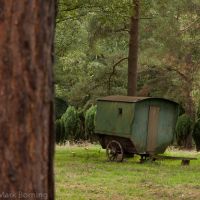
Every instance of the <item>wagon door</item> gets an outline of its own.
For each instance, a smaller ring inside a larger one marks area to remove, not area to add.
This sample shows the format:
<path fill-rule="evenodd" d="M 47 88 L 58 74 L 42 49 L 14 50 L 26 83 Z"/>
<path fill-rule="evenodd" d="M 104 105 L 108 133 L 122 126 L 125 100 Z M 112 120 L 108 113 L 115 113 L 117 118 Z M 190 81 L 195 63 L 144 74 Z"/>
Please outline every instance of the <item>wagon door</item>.
<path fill-rule="evenodd" d="M 157 139 L 158 130 L 159 120 L 160 107 L 156 106 L 150 106 L 149 110 L 148 123 L 148 127 L 147 144 L 147 152 L 151 154 L 152 153 L 155 151 Z"/>

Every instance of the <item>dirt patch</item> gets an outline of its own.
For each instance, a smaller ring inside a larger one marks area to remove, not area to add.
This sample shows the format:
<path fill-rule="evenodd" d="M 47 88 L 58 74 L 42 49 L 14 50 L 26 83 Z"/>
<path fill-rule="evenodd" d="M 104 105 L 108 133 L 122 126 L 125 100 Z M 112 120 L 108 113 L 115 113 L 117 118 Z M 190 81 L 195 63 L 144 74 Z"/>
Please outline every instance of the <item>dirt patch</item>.
<path fill-rule="evenodd" d="M 159 199 L 166 200 L 170 199 L 177 200 L 199 200 L 200 198 L 200 186 L 182 185 L 172 186 L 174 187 L 158 185 L 151 183 L 146 183 L 141 185 L 147 191 L 148 195 L 148 196 L 152 196 L 153 199 Z"/>

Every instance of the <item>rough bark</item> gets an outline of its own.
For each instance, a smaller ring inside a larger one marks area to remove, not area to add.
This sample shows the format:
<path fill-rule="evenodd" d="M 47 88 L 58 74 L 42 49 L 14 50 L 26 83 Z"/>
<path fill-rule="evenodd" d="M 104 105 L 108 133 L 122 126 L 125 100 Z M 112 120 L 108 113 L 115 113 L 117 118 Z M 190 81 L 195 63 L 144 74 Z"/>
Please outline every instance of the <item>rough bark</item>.
<path fill-rule="evenodd" d="M 136 96 L 137 88 L 137 77 L 138 59 L 138 44 L 139 26 L 139 0 L 133 0 L 133 16 L 131 17 L 130 30 L 129 48 L 128 69 L 128 96 Z"/>
<path fill-rule="evenodd" d="M 193 88 L 194 66 L 193 68 L 192 56 L 189 52 L 185 57 L 185 63 L 186 63 L 183 67 L 183 69 L 185 73 L 186 81 L 183 82 L 182 87 L 185 100 L 185 111 L 187 115 L 191 118 L 194 123 L 195 119 L 195 106 L 192 95 Z M 186 140 L 185 147 L 187 149 L 192 149 L 192 128 L 188 136 Z"/>
<path fill-rule="evenodd" d="M 52 77 L 53 49 L 54 26 L 55 12 L 55 4 L 54 0 L 22 0 L 18 1 L 14 0 L 0 0 L 0 139 L 0 158 L 1 162 L 0 167 L 0 199 L 17 199 L 21 198 L 28 199 L 54 199 L 53 166 L 54 140 L 53 113 L 53 81 Z"/>

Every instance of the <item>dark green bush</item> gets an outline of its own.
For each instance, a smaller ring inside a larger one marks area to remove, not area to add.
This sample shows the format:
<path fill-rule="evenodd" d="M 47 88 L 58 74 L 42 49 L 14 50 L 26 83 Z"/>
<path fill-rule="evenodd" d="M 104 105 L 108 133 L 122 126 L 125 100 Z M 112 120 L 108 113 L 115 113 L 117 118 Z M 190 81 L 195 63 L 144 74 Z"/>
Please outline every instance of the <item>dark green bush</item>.
<path fill-rule="evenodd" d="M 57 119 L 61 118 L 61 117 L 65 112 L 67 108 L 68 107 L 67 102 L 60 98 L 56 97 L 55 98 L 55 118 Z"/>
<path fill-rule="evenodd" d="M 81 110 L 77 111 L 73 106 L 69 106 L 66 111 L 62 116 L 61 119 L 57 119 L 55 122 L 56 132 L 56 143 L 60 144 L 65 143 L 66 140 L 76 141 L 79 140 L 89 140 L 92 142 L 96 140 L 95 133 L 94 135 L 95 124 L 96 106 L 92 106 L 87 110 L 85 114 L 83 110 Z"/>
<path fill-rule="evenodd" d="M 78 116 L 80 121 L 80 129 L 78 137 L 80 140 L 85 140 L 86 139 L 85 134 L 85 118 L 84 111 L 83 110 L 79 110 L 78 112 Z"/>
<path fill-rule="evenodd" d="M 98 107 L 94 106 L 92 106 L 86 111 L 85 118 L 85 131 L 86 139 L 90 139 L 88 140 L 93 141 L 95 140 L 95 124 L 96 108 Z"/>
<path fill-rule="evenodd" d="M 80 121 L 79 116 L 77 111 L 73 106 L 69 106 L 65 113 L 62 115 L 61 119 L 64 129 L 64 136 L 65 140 L 77 140 L 79 139 L 80 131 Z"/>
<path fill-rule="evenodd" d="M 59 119 L 58 118 L 55 122 L 55 126 L 56 138 L 56 143 L 58 144 L 62 144 L 65 142 L 65 138 L 66 139 L 64 134 L 65 134 L 63 125 L 61 120 Z"/>
<path fill-rule="evenodd" d="M 191 133 L 192 129 L 192 121 L 190 117 L 188 115 L 184 114 L 180 116 L 177 121 L 176 127 L 175 130 L 176 128 L 176 133 L 177 141 L 178 145 L 183 146 L 185 146 L 188 135 Z"/>
<path fill-rule="evenodd" d="M 193 138 L 195 142 L 197 151 L 200 151 L 200 119 L 197 119 L 199 120 L 195 123 L 193 133 Z"/>

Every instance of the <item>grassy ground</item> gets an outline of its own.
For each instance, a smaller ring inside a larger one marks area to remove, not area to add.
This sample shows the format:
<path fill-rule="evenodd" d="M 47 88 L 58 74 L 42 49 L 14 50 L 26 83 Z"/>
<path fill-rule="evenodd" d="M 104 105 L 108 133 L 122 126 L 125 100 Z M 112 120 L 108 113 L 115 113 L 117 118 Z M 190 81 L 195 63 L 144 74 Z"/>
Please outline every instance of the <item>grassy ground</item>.
<path fill-rule="evenodd" d="M 180 166 L 181 161 L 170 161 L 172 160 L 157 161 L 154 163 L 150 163 L 138 164 L 139 157 L 127 159 L 122 163 L 112 163 L 107 161 L 104 150 L 102 150 L 100 146 L 78 147 L 73 146 L 73 147 L 56 147 L 55 166 L 56 192 L 56 199 L 59 200 L 134 200 L 159 200 L 176 200 L 183 199 L 200 200 L 200 155 L 194 152 L 167 151 L 167 155 L 188 156 L 193 156 L 198 157 L 198 160 L 191 161 L 190 166 Z"/>

